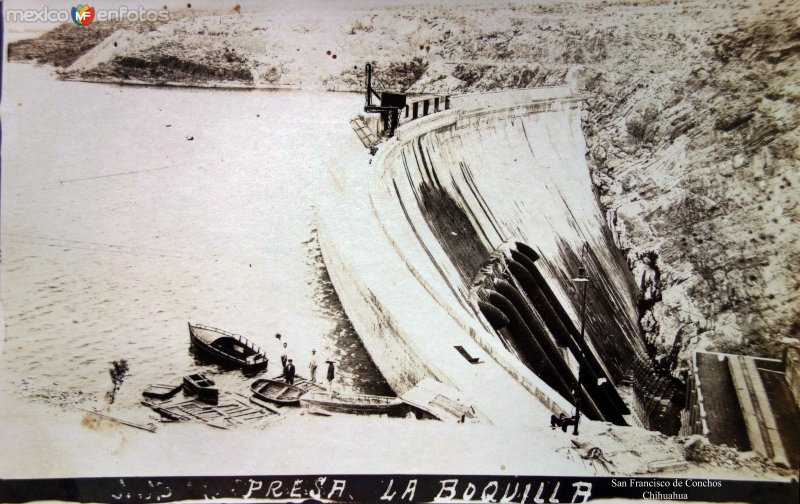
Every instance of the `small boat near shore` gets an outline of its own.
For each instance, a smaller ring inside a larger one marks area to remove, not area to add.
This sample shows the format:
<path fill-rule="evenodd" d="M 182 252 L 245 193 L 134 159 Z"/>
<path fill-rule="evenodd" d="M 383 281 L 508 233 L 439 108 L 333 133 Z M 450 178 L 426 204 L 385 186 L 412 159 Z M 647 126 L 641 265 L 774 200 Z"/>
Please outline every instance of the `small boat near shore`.
<path fill-rule="evenodd" d="M 256 398 L 278 404 L 295 406 L 299 405 L 300 397 L 306 392 L 302 389 L 284 382 L 271 379 L 258 379 L 251 384 L 250 388 Z"/>
<path fill-rule="evenodd" d="M 400 408 L 403 404 L 402 400 L 396 397 L 379 396 L 362 394 L 342 394 L 322 392 L 308 392 L 300 398 L 301 405 L 312 408 L 316 408 L 332 412 L 341 413 L 364 414 L 388 414 L 393 412 Z"/>
<path fill-rule="evenodd" d="M 159 399 L 167 399 L 172 397 L 178 393 L 184 385 L 181 383 L 177 385 L 167 384 L 155 384 L 151 385 L 142 393 L 144 397 Z"/>
<path fill-rule="evenodd" d="M 185 392 L 190 395 L 197 395 L 198 398 L 203 401 L 212 404 L 217 404 L 219 396 L 219 391 L 214 381 L 201 373 L 194 373 L 196 374 L 188 375 L 183 377 L 183 387 Z"/>
<path fill-rule="evenodd" d="M 265 352 L 259 347 L 242 336 L 216 328 L 199 324 L 189 324 L 190 340 L 193 347 L 200 353 L 223 364 L 242 368 L 243 370 L 252 372 L 267 369 L 268 359 Z"/>

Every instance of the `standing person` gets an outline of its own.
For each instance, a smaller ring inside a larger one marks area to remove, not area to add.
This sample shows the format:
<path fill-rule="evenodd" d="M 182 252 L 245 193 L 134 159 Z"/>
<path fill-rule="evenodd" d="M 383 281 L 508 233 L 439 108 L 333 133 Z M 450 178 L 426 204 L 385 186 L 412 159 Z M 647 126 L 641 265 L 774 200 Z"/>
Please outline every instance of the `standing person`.
<path fill-rule="evenodd" d="M 330 395 L 333 395 L 333 381 L 335 376 L 334 365 L 333 361 L 329 360 L 325 362 L 328 363 L 327 377 L 329 392 Z"/>
<path fill-rule="evenodd" d="M 317 367 L 317 363 L 315 353 L 316 355 L 316 350 L 312 348 L 311 357 L 309 363 L 310 381 L 315 382 L 316 373 Z"/>
<path fill-rule="evenodd" d="M 292 359 L 288 359 L 285 371 L 285 375 L 286 383 L 293 386 L 295 375 L 295 367 L 293 363 Z"/>
<path fill-rule="evenodd" d="M 283 371 L 284 379 L 286 376 L 286 368 L 288 360 L 288 348 L 287 350 L 288 344 L 284 341 L 281 357 L 281 362 Z"/>

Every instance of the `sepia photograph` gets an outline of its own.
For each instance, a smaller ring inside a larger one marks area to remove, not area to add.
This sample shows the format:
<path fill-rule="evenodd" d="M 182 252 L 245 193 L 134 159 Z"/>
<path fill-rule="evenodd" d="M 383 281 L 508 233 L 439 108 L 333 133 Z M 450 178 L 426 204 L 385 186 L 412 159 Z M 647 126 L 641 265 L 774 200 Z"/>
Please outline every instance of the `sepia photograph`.
<path fill-rule="evenodd" d="M 3 0 L 0 130 L 0 502 L 512 502 L 798 502 L 800 489 L 800 4 L 789 0 L 306 0 L 114 0 Z"/>

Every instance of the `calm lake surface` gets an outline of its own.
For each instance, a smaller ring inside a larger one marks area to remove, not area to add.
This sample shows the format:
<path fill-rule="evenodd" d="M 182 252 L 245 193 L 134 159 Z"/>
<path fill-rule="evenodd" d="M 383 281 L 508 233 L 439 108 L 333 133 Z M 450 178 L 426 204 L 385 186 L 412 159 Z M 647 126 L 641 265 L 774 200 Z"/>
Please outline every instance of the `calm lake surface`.
<path fill-rule="evenodd" d="M 0 368 L 0 386 L 25 399 L 66 407 L 108 407 L 112 361 L 125 360 L 129 368 L 111 409 L 147 410 L 139 405 L 140 393 L 148 384 L 169 381 L 200 370 L 213 375 L 223 389 L 244 390 L 252 378 L 199 361 L 190 353 L 187 322 L 203 323 L 241 334 L 266 349 L 271 361 L 267 376 L 279 373 L 280 349 L 275 333 L 282 333 L 300 374 L 306 375 L 311 348 L 318 349 L 319 376 L 324 376 L 324 360 L 335 359 L 341 388 L 367 393 L 391 393 L 350 326 L 328 280 L 316 240 L 315 206 L 334 190 L 327 173 L 354 156 L 366 155 L 347 121 L 361 109 L 363 97 L 353 94 L 289 91 L 235 91 L 107 85 L 57 81 L 47 70 L 13 63 L 4 71 L 2 141 L 2 297 L 6 328 Z"/>

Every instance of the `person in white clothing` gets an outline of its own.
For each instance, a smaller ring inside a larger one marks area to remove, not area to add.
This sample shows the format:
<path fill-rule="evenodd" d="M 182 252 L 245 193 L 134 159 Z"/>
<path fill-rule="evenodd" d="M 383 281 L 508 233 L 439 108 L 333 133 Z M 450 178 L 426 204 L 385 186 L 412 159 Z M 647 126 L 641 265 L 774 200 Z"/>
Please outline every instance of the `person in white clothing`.
<path fill-rule="evenodd" d="M 316 377 L 317 363 L 315 353 L 316 355 L 316 350 L 312 348 L 311 357 L 309 362 L 310 382 L 316 382 Z"/>

